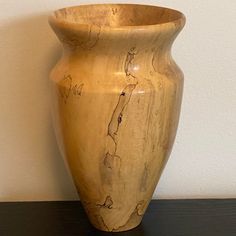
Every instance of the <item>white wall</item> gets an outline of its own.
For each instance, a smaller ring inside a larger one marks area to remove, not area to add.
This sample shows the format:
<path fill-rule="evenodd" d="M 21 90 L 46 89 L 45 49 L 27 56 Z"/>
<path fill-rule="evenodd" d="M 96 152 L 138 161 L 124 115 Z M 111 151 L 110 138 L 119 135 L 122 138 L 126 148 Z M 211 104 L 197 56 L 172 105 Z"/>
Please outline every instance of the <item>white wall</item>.
<path fill-rule="evenodd" d="M 176 41 L 173 52 L 176 60 L 185 73 L 185 87 L 181 118 L 176 142 L 170 159 L 155 193 L 155 197 L 164 198 L 229 197 L 236 197 L 236 51 L 236 1 L 232 0 L 221 1 L 209 0 L 182 0 L 140 1 L 135 2 L 160 5 L 178 9 L 184 12 L 187 18 L 187 25 Z M 29 200 L 64 200 L 77 199 L 77 194 L 57 148 L 51 124 L 50 115 L 48 74 L 59 55 L 59 43 L 47 23 L 47 16 L 52 10 L 66 6 L 93 2 L 95 1 L 51 0 L 0 0 L 1 11 L 0 18 L 0 67 L 1 71 L 0 84 L 0 201 Z"/>

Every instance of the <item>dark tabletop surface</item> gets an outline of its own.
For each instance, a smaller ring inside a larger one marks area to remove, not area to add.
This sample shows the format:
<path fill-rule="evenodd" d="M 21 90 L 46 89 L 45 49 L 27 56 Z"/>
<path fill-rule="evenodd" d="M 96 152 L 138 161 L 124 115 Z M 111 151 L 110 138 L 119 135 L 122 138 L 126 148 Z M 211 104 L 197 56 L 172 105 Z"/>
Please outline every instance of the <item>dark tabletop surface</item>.
<path fill-rule="evenodd" d="M 236 199 L 230 199 L 226 200 L 153 200 L 150 204 L 141 225 L 130 231 L 119 233 L 110 233 L 100 232 L 94 229 L 89 223 L 79 201 L 57 202 L 36 202 L 0 203 L 0 236 L 52 236 L 94 236 L 156 236 L 236 236 Z"/>

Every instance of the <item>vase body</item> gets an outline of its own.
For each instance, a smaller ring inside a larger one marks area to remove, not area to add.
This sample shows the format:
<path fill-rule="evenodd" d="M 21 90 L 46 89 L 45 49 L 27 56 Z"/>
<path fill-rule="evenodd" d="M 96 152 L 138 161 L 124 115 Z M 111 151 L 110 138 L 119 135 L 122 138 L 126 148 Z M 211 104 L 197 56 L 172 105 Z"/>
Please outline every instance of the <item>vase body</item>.
<path fill-rule="evenodd" d="M 141 221 L 144 213 L 149 203 L 171 150 L 176 132 L 180 111 L 183 83 L 183 77 L 182 73 L 173 60 L 170 51 L 173 41 L 182 28 L 185 21 L 182 14 L 172 10 L 156 7 L 136 5 L 106 5 L 90 5 L 63 9 L 55 12 L 50 18 L 50 23 L 63 45 L 63 55 L 52 71 L 50 77 L 52 83 L 54 124 L 60 148 L 67 162 L 85 210 L 92 224 L 98 229 L 105 231 L 124 231 L 136 227 Z"/>

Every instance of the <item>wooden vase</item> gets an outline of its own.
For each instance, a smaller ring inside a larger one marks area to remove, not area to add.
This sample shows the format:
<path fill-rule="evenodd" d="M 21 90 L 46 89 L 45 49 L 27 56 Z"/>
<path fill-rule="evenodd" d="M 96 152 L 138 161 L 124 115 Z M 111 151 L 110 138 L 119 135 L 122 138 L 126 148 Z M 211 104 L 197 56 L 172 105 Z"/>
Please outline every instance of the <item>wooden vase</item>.
<path fill-rule="evenodd" d="M 54 123 L 59 145 L 70 169 L 82 203 L 91 223 L 99 230 L 116 232 L 129 230 L 139 225 L 152 196 L 173 145 L 179 118 L 183 85 L 183 75 L 171 56 L 171 47 L 174 40 L 185 24 L 185 18 L 182 13 L 170 9 L 153 6 L 126 4 L 102 4 L 100 5 L 88 5 L 65 8 L 55 11 L 49 18 L 50 24 L 63 45 L 63 55 L 52 71 L 50 77 L 52 82 L 53 94 Z"/>

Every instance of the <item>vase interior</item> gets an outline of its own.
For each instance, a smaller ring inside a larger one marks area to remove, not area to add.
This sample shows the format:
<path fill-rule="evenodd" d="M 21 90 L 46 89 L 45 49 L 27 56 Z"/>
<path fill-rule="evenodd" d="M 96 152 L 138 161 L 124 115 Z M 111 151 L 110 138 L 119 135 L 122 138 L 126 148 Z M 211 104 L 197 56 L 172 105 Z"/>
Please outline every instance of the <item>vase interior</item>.
<path fill-rule="evenodd" d="M 54 12 L 53 15 L 57 20 L 62 22 L 66 24 L 94 25 L 101 26 L 114 27 L 137 26 L 143 26 L 163 24 L 173 22 L 182 18 L 183 14 L 175 10 L 170 9 L 156 6 L 143 5 L 129 4 L 96 4 L 94 5 L 84 5 L 71 7 L 60 9 Z"/>

